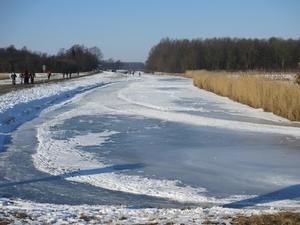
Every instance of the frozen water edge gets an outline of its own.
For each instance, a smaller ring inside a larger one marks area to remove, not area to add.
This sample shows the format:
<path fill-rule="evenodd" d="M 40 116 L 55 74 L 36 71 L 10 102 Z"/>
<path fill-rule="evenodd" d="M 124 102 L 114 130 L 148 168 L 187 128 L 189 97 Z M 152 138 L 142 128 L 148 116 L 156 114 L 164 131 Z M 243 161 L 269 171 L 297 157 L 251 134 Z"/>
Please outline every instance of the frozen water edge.
<path fill-rule="evenodd" d="M 41 125 L 38 130 L 38 134 L 39 144 L 37 154 L 34 155 L 34 161 L 37 168 L 54 176 L 67 173 L 65 177 L 68 180 L 93 184 L 93 185 L 111 190 L 134 194 L 146 195 L 155 197 L 166 198 L 180 202 L 225 204 L 229 202 L 255 197 L 250 195 L 245 196 L 241 195 L 227 198 L 222 200 L 202 195 L 208 191 L 201 187 L 192 187 L 186 184 L 183 187 L 180 180 L 152 179 L 148 177 L 128 175 L 115 170 L 111 164 L 104 164 L 94 159 L 96 155 L 82 152 L 82 146 L 92 146 L 96 145 L 105 146 L 107 142 L 111 141 L 111 137 L 121 132 L 114 130 L 93 133 L 89 132 L 83 135 L 81 134 L 70 138 L 57 140 L 52 136 L 60 136 L 62 131 L 60 127 L 64 127 L 64 121 L 80 116 L 95 116 L 99 114 L 117 115 L 121 114 L 132 115 L 141 117 L 161 119 L 165 121 L 173 121 L 190 124 L 191 125 L 195 124 L 201 127 L 206 126 L 227 126 L 231 129 L 240 123 L 240 129 L 244 131 L 248 129 L 253 132 L 258 130 L 263 133 L 278 133 L 285 132 L 286 128 L 279 127 L 268 125 L 260 126 L 253 130 L 256 124 L 245 125 L 239 122 L 230 127 L 228 125 L 236 121 L 214 119 L 214 123 L 210 122 L 211 118 L 206 118 L 199 116 L 192 116 L 187 114 L 172 112 L 164 112 L 158 107 L 158 112 L 150 107 L 141 107 L 138 101 L 122 101 L 122 103 L 110 96 L 105 92 L 106 103 L 104 99 L 99 99 L 98 95 L 103 95 L 102 93 L 96 94 L 97 102 L 91 97 L 88 102 L 82 105 L 78 104 L 74 109 L 61 113 L 53 119 Z M 139 90 L 134 90 L 135 96 L 140 96 Z M 123 93 L 124 88 L 122 88 L 116 92 Z M 290 185 L 297 184 L 297 181 L 293 181 Z M 90 174 L 90 171 L 99 171 L 96 173 Z M 146 88 L 140 88 L 144 93 Z M 168 104 L 165 98 L 164 106 Z M 129 105 L 121 105 L 127 102 L 129 102 Z M 150 151 L 150 150 L 144 147 L 144 151 Z M 154 140 L 158 140 L 158 137 L 153 137 Z M 80 126 L 84 126 L 84 121 Z M 58 127 L 53 131 L 53 127 Z M 77 146 L 81 146 L 79 150 Z M 136 154 L 143 154 L 141 152 Z M 146 102 L 145 99 L 142 103 Z"/>
<path fill-rule="evenodd" d="M 93 100 L 89 103 L 63 114 L 60 114 L 58 118 L 46 124 L 39 129 L 39 136 L 42 140 L 43 145 L 40 152 L 45 152 L 46 157 L 50 158 L 47 154 L 52 146 L 55 153 L 57 149 L 72 149 L 72 154 L 75 154 L 76 144 L 68 142 L 54 140 L 49 142 L 53 130 L 48 130 L 47 127 L 53 127 L 69 118 L 75 117 L 79 114 L 86 115 L 94 115 L 111 112 L 118 114 L 125 114 L 143 116 L 150 118 L 162 119 L 166 121 L 173 121 L 202 126 L 225 127 L 232 129 L 239 129 L 254 132 L 287 134 L 287 128 L 270 125 L 251 124 L 237 121 L 206 118 L 199 116 L 192 116 L 188 114 L 179 113 L 174 110 L 174 104 L 164 95 L 163 90 L 167 89 L 167 94 L 172 98 L 180 98 L 175 96 L 174 89 L 178 88 L 177 92 L 183 91 L 179 88 L 192 88 L 186 84 L 173 84 L 172 88 L 163 88 L 165 84 L 160 81 L 161 87 L 158 82 L 151 84 L 152 80 L 150 79 L 151 82 L 135 82 L 128 84 L 126 88 L 119 88 L 117 97 L 124 101 L 120 103 L 115 99 L 109 99 L 108 102 L 113 102 L 113 105 L 106 104 L 102 98 L 99 105 Z M 252 198 L 255 196 L 244 196 L 242 195 L 230 197 L 222 200 L 203 196 L 198 194 L 207 191 L 202 188 L 193 188 L 186 185 L 182 187 L 179 181 L 175 181 L 151 179 L 138 176 L 128 176 L 121 174 L 115 173 L 111 165 L 105 165 L 93 164 L 90 159 L 85 167 L 82 162 L 78 163 L 71 161 L 75 168 L 67 166 L 67 169 L 60 170 L 61 162 L 66 162 L 64 154 L 59 161 L 59 165 L 54 164 L 55 160 L 49 161 L 54 170 L 45 165 L 46 169 L 41 169 L 44 171 L 61 174 L 65 171 L 75 171 L 72 177 L 68 176 L 68 179 L 75 181 L 92 183 L 94 185 L 116 191 L 122 191 L 127 193 L 140 194 L 171 199 L 182 202 L 204 203 L 225 204 L 229 202 Z M 86 175 L 86 171 L 97 168 L 104 169 L 109 168 L 110 173 L 105 172 L 100 174 Z M 86 143 L 91 143 L 96 140 L 90 133 L 80 138 L 86 140 Z M 160 97 L 158 103 L 155 97 L 157 88 L 162 90 L 159 90 Z M 97 132 L 98 138 L 103 139 L 103 134 Z M 125 102 L 129 102 L 130 106 L 119 105 Z M 105 144 L 104 140 L 99 140 L 97 144 Z M 291 128 L 290 134 L 297 134 Z M 297 181 L 292 181 L 291 185 L 297 184 Z M 93 158 L 93 156 L 87 156 L 85 153 L 86 158 Z M 54 153 L 52 153 L 56 158 L 60 158 Z M 78 140 L 79 136 L 76 136 L 74 140 Z M 80 165 L 79 170 L 76 165 Z M 119 132 L 112 131 L 114 134 Z M 38 163 L 40 168 L 42 164 Z M 106 94 L 105 98 L 109 98 Z M 94 112 L 96 108 L 98 112 Z"/>
<path fill-rule="evenodd" d="M 298 207 L 298 204 L 292 204 L 296 202 L 292 201 L 286 200 L 281 200 L 281 201 L 266 203 L 268 204 L 256 204 L 253 208 L 257 208 L 261 206 L 265 206 L 264 209 L 266 211 L 270 209 L 272 209 L 270 211 L 274 210 L 274 207 L 279 208 L 283 206 L 289 207 L 292 206 Z M 131 83 L 133 84 L 131 88 L 132 89 L 125 89 L 122 93 L 121 91 L 119 96 L 122 97 L 123 100 L 134 102 L 137 104 L 145 103 L 145 101 L 138 101 L 138 99 L 134 99 L 131 97 L 134 96 L 140 98 L 142 97 L 139 95 L 133 95 L 133 93 L 136 93 L 136 89 L 133 89 L 135 83 Z M 118 111 L 117 113 L 121 113 L 123 114 L 124 112 L 136 115 L 137 113 L 141 116 L 147 115 L 147 117 L 156 117 L 158 116 L 157 115 L 154 111 L 148 110 L 138 111 L 138 112 L 133 110 L 127 109 L 123 109 L 123 111 L 122 112 Z M 266 133 L 270 132 L 273 133 L 285 134 L 285 131 L 287 131 L 287 127 L 281 128 L 276 127 L 278 126 L 267 126 L 263 131 L 259 130 L 259 132 Z M 116 133 L 110 133 L 113 131 L 109 131 L 105 133 L 100 134 L 98 138 L 99 138 L 98 143 L 102 143 L 108 140 L 109 136 L 114 134 Z M 213 207 L 206 210 L 205 211 L 204 209 L 205 213 L 216 212 L 224 213 L 227 210 L 220 207 Z M 167 120 L 177 120 L 179 114 L 175 112 L 176 113 L 172 112 L 170 114 L 166 113 L 166 116 L 162 119 Z M 53 109 L 61 107 L 60 105 L 56 105 L 52 104 L 56 102 L 51 103 L 52 99 L 47 106 L 47 104 L 45 104 L 48 112 Z M 165 215 L 166 213 L 171 220 L 174 211 L 176 211 L 175 215 L 180 215 L 180 213 L 176 210 L 171 210 L 168 215 L 168 212 L 164 209 L 162 209 L 158 211 L 162 211 Z M 104 207 L 109 211 L 111 218 L 116 217 L 115 211 L 116 211 L 115 207 L 111 207 Z M 89 112 L 93 115 L 97 110 L 95 110 L 95 105 L 91 104 L 89 110 L 84 109 L 84 113 L 86 116 L 87 112 Z M 42 138 L 42 140 L 49 140 L 49 139 L 46 134 L 43 138 L 43 132 L 47 132 L 46 128 L 45 130 L 40 129 L 39 138 Z M 127 214 L 131 214 L 132 210 L 127 208 L 129 207 L 121 207 L 121 212 L 123 209 L 123 213 L 128 215 L 128 217 L 131 217 Z M 186 116 L 183 120 L 183 122 L 192 123 L 193 123 L 196 117 L 191 117 L 194 119 L 189 120 L 190 116 Z M 234 198 L 228 202 L 237 201 L 245 199 L 241 196 L 231 196 Z M 32 115 L 32 109 L 33 107 L 29 105 L 31 104 L 26 104 L 29 110 L 28 111 L 28 115 Z M 293 131 L 295 132 L 291 132 L 290 135 L 296 136 L 295 135 L 299 134 L 298 129 L 299 128 L 291 128 L 296 130 Z M 65 116 L 60 116 L 62 117 L 58 120 L 54 122 L 54 125 L 57 124 L 60 119 L 65 119 L 71 115 L 73 113 L 69 114 L 63 118 Z M 162 105 L 163 106 L 166 106 L 166 99 L 161 99 L 161 106 L 157 107 L 160 109 Z M 245 213 L 250 211 L 253 212 L 257 209 L 251 209 L 251 211 L 248 207 L 248 209 L 244 209 L 240 210 Z M 198 207 L 196 211 L 191 209 L 190 213 L 195 213 L 198 210 L 203 211 L 203 210 L 203 209 Z M 86 140 L 82 136 L 78 136 L 74 141 L 77 139 L 78 141 L 82 140 Z M 14 112 L 14 110 L 12 110 L 9 116 L 14 116 L 18 111 Z M 79 209 L 85 208 L 86 207 L 80 206 L 76 207 L 74 206 L 75 211 Z M 174 105 L 170 104 L 168 109 L 164 108 L 164 111 L 170 111 L 170 108 Z M 251 202 L 251 197 L 253 197 L 253 201 L 255 197 L 255 196 L 247 196 L 249 200 L 248 202 Z M 278 118 L 274 117 L 272 115 L 269 117 L 276 118 L 276 121 L 282 120 L 282 118 Z M 154 96 L 151 95 L 145 95 L 144 97 L 150 98 Z M 150 101 L 150 104 L 147 105 L 147 107 L 155 105 Z M 60 208 L 61 207 L 52 204 L 51 207 L 56 207 Z M 106 109 L 109 111 L 113 110 L 116 111 L 115 109 L 110 108 Z M 246 202 L 241 202 L 241 204 L 247 205 L 247 200 Z M 47 210 L 46 208 L 43 209 L 43 205 L 39 205 L 42 209 Z M 73 206 L 65 206 L 70 209 L 73 207 Z M 51 108 L 47 107 L 50 105 L 55 105 Z M 24 202 L 24 208 L 26 208 L 26 204 L 28 203 Z M 173 93 L 170 93 L 170 96 L 174 97 Z M 58 143 L 59 145 L 64 146 L 63 143 Z M 56 217 L 60 217 L 59 213 L 57 213 Z M 142 84 L 135 84 L 136 87 Z M 67 99 L 70 97 L 70 94 L 68 94 L 69 96 L 65 98 Z M 222 120 L 216 120 L 216 122 L 220 122 Z M 261 210 L 257 210 L 256 212 L 262 212 Z M 56 100 L 57 102 L 59 101 L 55 98 L 54 97 L 54 101 Z M 72 141 L 70 138 L 71 144 L 71 145 L 68 146 L 72 146 Z M 18 121 L 17 119 L 14 123 L 16 124 Z M 248 123 L 249 127 L 253 125 Z M 37 209 L 32 209 L 33 211 L 37 211 Z M 201 125 L 205 125 L 202 121 Z M 241 130 L 243 130 L 243 126 L 241 126 Z M 248 128 L 253 132 L 252 128 Z M 97 168 L 100 168 L 99 167 L 98 163 L 96 169 Z M 229 210 L 228 208 L 229 211 L 234 212 L 234 210 Z M 139 212 L 143 213 L 143 210 L 139 211 Z M 65 219 L 69 216 L 65 215 Z M 12 105 L 13 109 L 16 106 Z M 22 205 L 21 201 L 18 204 Z M 50 206 L 50 205 L 45 205 L 45 207 Z M 45 141 L 41 143 L 48 143 Z M 62 104 L 66 104 L 64 101 Z M 36 105 L 40 106 L 40 103 Z M 80 112 L 77 109 L 77 113 Z M 172 116 L 172 113 L 174 113 L 174 116 Z M 232 123 L 228 123 L 229 126 Z M 90 167 L 90 164 L 86 165 Z M 55 165 L 54 167 L 54 173 L 55 171 Z M 61 167 L 57 167 L 58 170 Z M 293 183 L 296 185 L 297 183 L 298 182 Z M 3 203 L 4 206 L 7 203 Z M 142 218 L 141 214 L 139 217 Z M 236 110 L 237 112 L 241 110 Z M 162 117 L 157 117 L 159 118 L 161 119 Z M 205 118 L 201 118 L 202 120 Z M 86 143 L 82 143 L 83 145 Z M 87 167 L 91 169 L 93 168 Z M 73 169 L 71 169 L 72 173 Z M 4 199 L 4 201 L 8 201 L 6 200 Z M 75 216 L 75 212 L 73 216 Z M 207 124 L 210 125 L 211 123 Z M 147 209 L 143 209 L 146 210 L 147 212 Z M 130 96 L 131 93 L 132 96 Z M 218 125 L 218 123 L 215 124 Z M 74 159 L 76 159 L 75 156 Z M 89 211 L 88 208 L 87 211 Z M 125 211 L 128 210 L 128 212 Z M 74 100 L 73 98 L 72 101 Z M 91 110 L 94 109 L 93 111 Z M 104 165 L 99 165 L 102 166 Z M 34 203 L 29 203 L 32 204 Z"/>

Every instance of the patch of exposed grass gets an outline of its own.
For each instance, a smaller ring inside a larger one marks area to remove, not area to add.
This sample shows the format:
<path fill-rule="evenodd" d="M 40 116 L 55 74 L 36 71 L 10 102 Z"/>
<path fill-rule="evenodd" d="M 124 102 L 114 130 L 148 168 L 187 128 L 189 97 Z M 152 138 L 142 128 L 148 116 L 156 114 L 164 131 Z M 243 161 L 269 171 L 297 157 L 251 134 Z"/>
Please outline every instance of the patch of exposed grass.
<path fill-rule="evenodd" d="M 261 108 L 265 111 L 274 113 L 274 114 L 288 119 L 292 121 L 300 121 L 300 87 L 292 82 L 287 80 L 284 76 L 269 76 L 256 73 L 238 73 L 234 74 L 225 72 L 211 72 L 203 70 L 199 71 L 186 71 L 186 77 L 193 78 L 194 85 L 202 89 L 213 92 L 219 95 L 224 96 L 236 101 L 254 108 Z"/>
<path fill-rule="evenodd" d="M 173 225 L 175 223 L 171 221 L 168 222 L 167 221 L 165 225 Z"/>
<path fill-rule="evenodd" d="M 126 219 L 128 218 L 123 215 L 117 219 L 122 220 L 128 220 Z"/>
<path fill-rule="evenodd" d="M 24 219 L 28 218 L 28 215 L 26 213 L 16 212 L 11 213 L 17 218 L 20 219 Z"/>
<path fill-rule="evenodd" d="M 84 214 L 81 214 L 79 218 L 85 221 L 90 221 L 91 219 L 91 218 Z"/>
<path fill-rule="evenodd" d="M 4 218 L 0 218 L 0 225 L 7 225 L 12 223 L 12 221 L 8 219 Z"/>
<path fill-rule="evenodd" d="M 280 212 L 276 214 L 262 215 L 254 215 L 250 217 L 248 217 L 240 216 L 234 219 L 233 218 L 232 224 L 243 225 L 300 225 L 300 213 L 286 212 Z"/>

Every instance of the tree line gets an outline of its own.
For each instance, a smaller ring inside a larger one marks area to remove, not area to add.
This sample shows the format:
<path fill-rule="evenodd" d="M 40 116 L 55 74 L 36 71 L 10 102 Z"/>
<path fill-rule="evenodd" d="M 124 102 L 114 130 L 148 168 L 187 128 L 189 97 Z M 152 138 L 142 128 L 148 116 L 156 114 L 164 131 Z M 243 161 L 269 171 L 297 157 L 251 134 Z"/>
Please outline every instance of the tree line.
<path fill-rule="evenodd" d="M 85 71 L 90 71 L 94 69 L 97 69 L 102 60 L 103 56 L 101 50 L 97 47 L 88 48 L 83 45 L 74 45 L 69 49 L 65 49 L 63 48 L 59 50 L 57 55 L 49 55 L 45 53 L 37 52 L 33 52 L 29 50 L 25 47 L 19 50 L 14 47 L 14 44 L 6 48 L 0 48 L 0 72 L 13 72 L 11 71 L 20 72 L 26 70 L 33 70 L 36 72 L 43 72 L 43 65 L 44 65 L 53 72 L 72 71 L 70 72 Z"/>
<path fill-rule="evenodd" d="M 188 40 L 188 39 L 175 40 L 168 38 L 164 38 L 156 45 L 151 48 L 146 63 L 146 69 L 150 71 L 157 71 L 173 73 L 181 73 L 187 70 L 219 70 L 234 71 L 259 70 L 270 71 L 297 70 L 297 64 L 300 60 L 300 37 L 298 40 L 277 38 L 273 37 L 268 39 L 256 39 L 234 38 L 225 37 L 223 38 L 199 39 Z"/>
<path fill-rule="evenodd" d="M 102 62 L 101 67 L 100 65 L 101 70 L 110 70 L 114 71 L 119 70 L 144 70 L 145 68 L 145 64 L 142 62 L 122 62 L 119 60 L 115 61 L 111 58 L 107 60 Z"/>

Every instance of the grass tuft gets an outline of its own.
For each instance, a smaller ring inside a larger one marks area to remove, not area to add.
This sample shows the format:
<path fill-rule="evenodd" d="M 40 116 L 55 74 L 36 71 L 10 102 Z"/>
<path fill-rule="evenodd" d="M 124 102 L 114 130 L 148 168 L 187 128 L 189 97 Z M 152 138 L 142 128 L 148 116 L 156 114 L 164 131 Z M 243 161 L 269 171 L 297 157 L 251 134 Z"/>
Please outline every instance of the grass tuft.
<path fill-rule="evenodd" d="M 17 218 L 20 219 L 24 219 L 28 218 L 28 215 L 26 213 L 16 212 L 11 213 Z"/>
<path fill-rule="evenodd" d="M 84 214 L 81 214 L 79 218 L 85 221 L 90 221 L 91 219 L 91 218 Z"/>
<path fill-rule="evenodd" d="M 127 217 L 123 216 L 122 216 L 117 219 L 121 220 L 127 220 Z"/>
<path fill-rule="evenodd" d="M 0 218 L 0 225 L 7 225 L 12 223 L 12 221 L 6 218 Z"/>

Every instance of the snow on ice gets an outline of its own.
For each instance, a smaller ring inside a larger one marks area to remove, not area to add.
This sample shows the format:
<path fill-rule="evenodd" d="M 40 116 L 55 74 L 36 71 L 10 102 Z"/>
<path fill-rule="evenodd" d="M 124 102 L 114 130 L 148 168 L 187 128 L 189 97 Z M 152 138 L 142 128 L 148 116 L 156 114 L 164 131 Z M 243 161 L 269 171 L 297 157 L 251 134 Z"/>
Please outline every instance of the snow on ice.
<path fill-rule="evenodd" d="M 262 174 L 257 177 L 257 185 L 277 185 L 278 189 L 291 191 L 293 193 L 283 197 L 277 201 L 258 201 L 254 204 L 246 205 L 247 201 L 255 201 L 260 197 L 252 193 L 229 194 L 222 198 L 209 195 L 209 190 L 199 185 L 189 185 L 178 179 L 154 178 L 133 174 L 119 173 L 114 165 L 98 159 L 93 152 L 84 151 L 77 147 L 104 146 L 112 142 L 112 137 L 119 134 L 120 130 L 113 129 L 95 133 L 91 132 L 79 133 L 67 139 L 55 139 L 54 136 L 62 134 L 62 130 L 53 131 L 54 127 L 62 125 L 66 120 L 83 115 L 97 116 L 102 114 L 113 115 L 124 115 L 178 123 L 187 126 L 195 126 L 207 129 L 213 128 L 219 129 L 223 132 L 238 132 L 269 136 L 279 138 L 285 143 L 299 143 L 300 133 L 299 125 L 261 110 L 248 107 L 194 87 L 190 79 L 166 76 L 159 76 L 143 74 L 139 77 L 125 75 L 120 77 L 112 73 L 106 72 L 99 74 L 61 83 L 37 85 L 33 88 L 11 92 L 0 96 L 0 111 L 1 115 L 0 136 L 0 158 L 4 157 L 10 146 L 6 141 L 19 126 L 48 113 L 63 108 L 69 104 L 78 104 L 78 106 L 64 111 L 53 119 L 45 121 L 36 128 L 38 143 L 37 148 L 32 157 L 35 168 L 52 176 L 59 176 L 68 181 L 72 182 L 87 183 L 97 187 L 132 194 L 149 196 L 181 202 L 183 207 L 164 208 L 129 205 L 83 205 L 52 204 L 42 203 L 21 199 L 10 199 L 3 196 L 0 200 L 0 218 L 6 218 L 12 220 L 16 224 L 21 224 L 25 221 L 29 224 L 67 224 L 71 223 L 84 224 L 165 224 L 169 222 L 176 224 L 200 224 L 207 219 L 228 225 L 233 217 L 240 215 L 248 215 L 267 213 L 274 213 L 284 209 L 299 210 L 299 204 L 298 187 L 300 180 L 293 172 L 288 176 Z M 110 85 L 118 85 L 121 81 L 124 85 L 117 92 L 113 98 L 105 97 L 107 102 L 85 101 L 85 96 Z M 26 215 L 23 221 L 16 219 L 16 212 Z M 242 207 L 233 207 L 232 202 L 245 203 Z M 197 99 L 200 94 L 199 102 L 190 100 L 189 95 Z M 144 127 L 146 129 L 156 129 L 156 125 Z M 193 206 L 185 207 L 185 203 L 192 203 Z M 299 153 L 294 152 L 296 159 L 299 159 Z M 179 156 L 173 156 L 175 161 L 180 160 Z M 194 164 L 194 160 L 190 159 L 186 162 Z M 232 176 L 239 176 L 238 172 L 234 172 Z M 261 197 L 268 198 L 268 193 Z M 214 169 L 207 167 L 208 172 Z M 216 155 L 213 160 L 218 160 Z M 208 179 L 207 175 L 202 179 Z M 180 102 L 185 99 L 184 103 Z"/>

